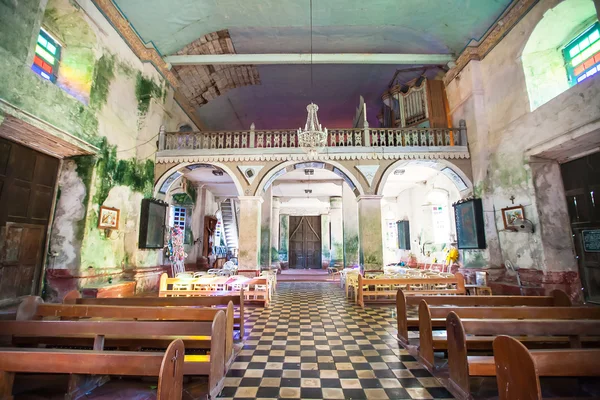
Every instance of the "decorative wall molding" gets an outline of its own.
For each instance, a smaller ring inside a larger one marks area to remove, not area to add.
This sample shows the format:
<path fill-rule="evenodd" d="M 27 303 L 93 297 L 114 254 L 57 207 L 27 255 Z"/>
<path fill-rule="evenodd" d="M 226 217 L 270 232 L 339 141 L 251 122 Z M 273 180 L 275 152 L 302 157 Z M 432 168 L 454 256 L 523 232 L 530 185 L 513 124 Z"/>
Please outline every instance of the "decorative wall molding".
<path fill-rule="evenodd" d="M 368 183 L 371 188 L 372 184 L 372 183 L 376 175 L 378 168 L 379 170 L 379 165 L 358 165 L 354 167 L 358 170 Z"/>
<path fill-rule="evenodd" d="M 220 162 L 270 161 L 324 161 L 333 160 L 337 161 L 346 160 L 399 160 L 404 159 L 408 160 L 431 159 L 467 159 L 471 158 L 466 147 L 459 150 L 450 152 L 438 151 L 440 152 L 429 152 L 423 151 L 415 152 L 355 153 L 320 154 L 315 157 L 307 154 L 233 154 L 211 155 L 170 155 L 157 153 L 156 163 L 165 163 Z"/>
<path fill-rule="evenodd" d="M 449 70 L 444 78 L 444 82 L 447 87 L 454 79 L 471 60 L 482 60 L 517 24 L 538 2 L 540 0 L 515 0 L 503 14 L 486 33 L 481 41 L 475 44 L 468 45 L 458 57 L 453 68 Z"/>

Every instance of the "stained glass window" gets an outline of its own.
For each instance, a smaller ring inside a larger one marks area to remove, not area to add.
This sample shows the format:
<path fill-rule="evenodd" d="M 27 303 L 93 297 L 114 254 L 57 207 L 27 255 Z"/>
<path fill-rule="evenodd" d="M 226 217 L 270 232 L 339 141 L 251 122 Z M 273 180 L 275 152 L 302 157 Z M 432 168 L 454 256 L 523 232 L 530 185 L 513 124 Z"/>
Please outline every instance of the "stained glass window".
<path fill-rule="evenodd" d="M 176 226 L 180 227 L 181 229 L 185 229 L 186 219 L 187 209 L 183 207 L 173 207 L 173 225 Z"/>
<path fill-rule="evenodd" d="M 563 50 L 569 82 L 572 86 L 584 80 L 600 71 L 600 24 L 596 22 L 568 44 Z"/>
<path fill-rule="evenodd" d="M 52 82 L 56 82 L 57 75 L 61 52 L 61 45 L 49 34 L 45 30 L 41 29 L 36 43 L 34 59 L 31 69 L 43 78 Z"/>

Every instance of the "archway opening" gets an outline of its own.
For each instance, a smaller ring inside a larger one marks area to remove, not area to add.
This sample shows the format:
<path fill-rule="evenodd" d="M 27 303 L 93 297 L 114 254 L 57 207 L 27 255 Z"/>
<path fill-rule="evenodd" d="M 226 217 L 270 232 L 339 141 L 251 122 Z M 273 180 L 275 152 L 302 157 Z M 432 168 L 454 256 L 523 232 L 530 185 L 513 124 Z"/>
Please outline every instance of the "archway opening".
<path fill-rule="evenodd" d="M 469 191 L 469 185 L 455 170 L 435 161 L 426 161 L 416 160 L 396 163 L 388 169 L 379 189 L 379 194 L 383 195 L 382 204 L 383 252 L 384 266 L 401 262 L 411 265 L 418 264 L 444 264 L 447 250 L 456 243 L 456 231 L 453 204 L 462 198 L 464 193 Z"/>
<path fill-rule="evenodd" d="M 178 227 L 183 237 L 183 247 L 186 254 L 185 264 L 186 270 L 203 270 L 220 267 L 229 260 L 236 262 L 239 245 L 238 221 L 239 205 L 237 198 L 241 193 L 241 186 L 232 173 L 220 164 L 195 163 L 176 166 L 168 171 L 160 178 L 155 187 L 155 196 L 168 203 L 167 227 L 170 240 Z"/>
<path fill-rule="evenodd" d="M 261 265 L 268 265 L 282 269 L 283 280 L 316 280 L 319 276 L 325 279 L 328 267 L 340 267 L 358 264 L 358 210 L 355 196 L 361 193 L 355 178 L 338 166 L 323 162 L 302 162 L 300 163 L 288 163 L 277 167 L 264 177 L 257 190 L 257 194 L 263 196 L 261 234 Z"/>

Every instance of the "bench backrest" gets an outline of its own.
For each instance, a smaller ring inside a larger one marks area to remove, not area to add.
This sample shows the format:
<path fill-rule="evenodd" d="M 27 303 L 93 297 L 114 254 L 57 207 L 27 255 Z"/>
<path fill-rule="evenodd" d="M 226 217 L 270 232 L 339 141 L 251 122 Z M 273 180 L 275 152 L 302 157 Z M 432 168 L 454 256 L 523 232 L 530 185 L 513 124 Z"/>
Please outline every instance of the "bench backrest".
<path fill-rule="evenodd" d="M 539 376 L 600 376 L 600 349 L 571 349 L 543 350 L 530 352 L 520 341 L 508 336 L 498 336 L 493 343 L 494 356 L 499 396 L 499 400 L 528 399 L 542 399 Z"/>
<path fill-rule="evenodd" d="M 571 320 L 566 323 L 562 320 L 528 320 L 506 319 L 488 319 L 484 320 L 470 319 L 462 319 L 454 312 L 450 312 L 447 317 L 446 324 L 448 347 L 448 367 L 452 384 L 464 389 L 469 387 L 469 365 L 467 361 L 467 347 L 466 338 L 467 334 L 474 335 L 497 336 L 497 335 L 518 336 L 528 335 L 533 336 L 569 336 L 573 346 L 580 346 L 579 337 L 584 336 L 595 336 L 600 335 L 600 320 Z"/>
<path fill-rule="evenodd" d="M 187 321 L 204 322 L 205 334 L 208 330 L 220 309 L 214 308 L 179 307 L 141 307 L 119 306 L 62 304 L 45 304 L 41 298 L 34 296 L 28 296 L 21 303 L 17 311 L 17 320 L 38 320 L 43 318 L 54 317 L 73 319 L 81 321 L 92 318 L 103 318 L 119 320 L 154 321 L 158 320 L 167 321 Z M 233 303 L 230 301 L 226 309 L 226 322 L 225 353 L 228 361 L 233 354 L 233 338 L 234 310 Z M 186 335 L 173 331 L 173 334 Z"/>
<path fill-rule="evenodd" d="M 245 334 L 244 325 L 245 318 L 244 301 L 244 293 L 243 288 L 239 294 L 227 294 L 215 296 L 195 297 L 142 297 L 120 298 L 81 298 L 80 292 L 76 290 L 69 292 L 63 299 L 63 303 L 68 304 L 93 305 L 118 306 L 162 307 L 200 307 L 227 306 L 230 302 L 239 309 L 240 318 L 239 323 L 240 336 L 243 338 Z"/>
<path fill-rule="evenodd" d="M 210 325 L 203 322 L 185 322 L 175 321 L 166 323 L 153 321 L 109 321 L 105 320 L 93 321 L 88 320 L 74 321 L 0 321 L 0 336 L 57 337 L 65 336 L 70 337 L 95 337 L 94 350 L 103 350 L 104 338 L 114 336 L 133 336 L 140 339 L 146 339 L 155 336 L 198 336 L 207 335 L 211 336 L 210 347 L 210 363 L 209 388 L 211 393 L 220 384 L 225 372 L 225 365 L 230 356 L 226 354 L 226 329 L 227 325 L 225 313 L 219 309 Z"/>
<path fill-rule="evenodd" d="M 122 352 L 118 351 L 102 352 L 79 350 L 14 349 L 0 349 L 0 394 L 10 398 L 15 373 L 59 373 L 70 374 L 103 375 L 158 376 L 157 400 L 178 400 L 182 399 L 183 379 L 184 345 L 182 341 L 178 339 L 172 342 L 164 353 L 150 352 Z"/>
<path fill-rule="evenodd" d="M 446 318 L 449 312 L 455 312 L 460 318 L 475 319 L 600 319 L 600 307 L 517 307 L 429 307 L 426 301 L 423 299 L 419 307 L 428 307 L 430 318 Z"/>
<path fill-rule="evenodd" d="M 562 290 L 555 290 L 551 292 L 551 296 L 465 296 L 459 295 L 453 296 L 419 295 L 405 294 L 403 290 L 399 289 L 396 296 L 397 324 L 398 338 L 405 343 L 408 339 L 407 306 L 418 306 L 422 300 L 426 300 L 429 306 L 442 305 L 448 306 L 491 307 L 495 307 L 504 306 L 508 307 L 517 306 L 526 306 L 543 307 L 554 306 L 567 307 L 571 306 L 571 302 L 568 296 Z"/>

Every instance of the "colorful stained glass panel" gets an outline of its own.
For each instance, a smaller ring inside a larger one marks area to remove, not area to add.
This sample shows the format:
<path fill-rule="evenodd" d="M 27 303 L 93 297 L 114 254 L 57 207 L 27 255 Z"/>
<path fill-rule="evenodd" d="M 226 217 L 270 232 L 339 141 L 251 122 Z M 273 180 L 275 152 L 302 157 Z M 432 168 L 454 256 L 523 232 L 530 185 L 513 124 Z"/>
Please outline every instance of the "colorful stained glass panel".
<path fill-rule="evenodd" d="M 56 82 L 58 66 L 60 59 L 60 52 L 61 48 L 57 41 L 52 38 L 45 30 L 41 29 L 37 41 L 33 63 L 31 69 L 36 73 L 45 79 Z"/>
<path fill-rule="evenodd" d="M 593 75 L 600 69 L 600 24 L 597 22 L 572 41 L 564 48 L 563 53 L 566 63 L 566 67 L 569 80 L 573 85 L 582 81 L 588 77 Z"/>

